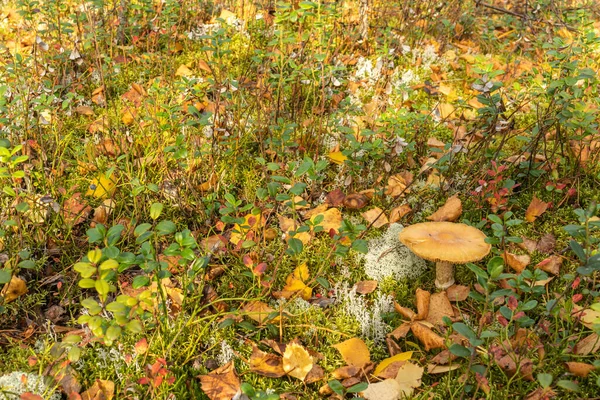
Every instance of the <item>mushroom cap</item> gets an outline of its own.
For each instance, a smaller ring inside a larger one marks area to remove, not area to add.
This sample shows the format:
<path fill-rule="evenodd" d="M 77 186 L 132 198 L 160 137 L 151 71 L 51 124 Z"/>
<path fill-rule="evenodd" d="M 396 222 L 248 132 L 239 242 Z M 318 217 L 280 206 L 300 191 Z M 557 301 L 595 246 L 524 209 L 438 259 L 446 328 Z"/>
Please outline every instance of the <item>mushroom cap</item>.
<path fill-rule="evenodd" d="M 443 261 L 459 264 L 477 261 L 486 256 L 491 251 L 491 245 L 485 242 L 486 235 L 478 229 L 468 225 L 460 223 L 446 222 L 425 222 L 412 225 L 405 228 L 399 233 L 399 240 L 418 256 L 424 259 L 436 262 Z"/>

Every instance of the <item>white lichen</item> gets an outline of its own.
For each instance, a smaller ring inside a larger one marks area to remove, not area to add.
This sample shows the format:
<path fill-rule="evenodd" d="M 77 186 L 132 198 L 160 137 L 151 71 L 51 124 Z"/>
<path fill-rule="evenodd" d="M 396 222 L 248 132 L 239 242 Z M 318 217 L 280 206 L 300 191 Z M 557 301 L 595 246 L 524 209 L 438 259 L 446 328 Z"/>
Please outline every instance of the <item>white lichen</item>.
<path fill-rule="evenodd" d="M 389 277 L 397 279 L 408 279 L 413 278 L 421 274 L 424 270 L 426 266 L 425 262 L 420 258 L 416 256 L 405 246 L 398 240 L 398 235 L 404 227 L 399 224 L 395 223 L 390 225 L 387 231 L 380 237 L 369 241 L 369 249 L 368 253 L 363 255 L 365 273 L 372 279 L 379 281 Z"/>
<path fill-rule="evenodd" d="M 336 298 L 336 302 L 341 305 L 342 312 L 347 315 L 352 317 L 359 323 L 361 330 L 361 336 L 372 339 L 376 343 L 384 342 L 386 335 L 390 331 L 390 326 L 386 324 L 382 318 L 382 314 L 393 310 L 393 300 L 391 296 L 378 293 L 372 303 L 368 302 L 365 297 L 356 293 L 356 287 L 349 288 L 347 283 L 338 283 L 334 288 L 334 293 Z"/>
<path fill-rule="evenodd" d="M 232 347 L 224 340 L 221 343 L 221 349 L 220 353 L 216 356 L 216 359 L 220 366 L 222 366 L 228 363 L 235 358 L 235 353 Z"/>
<path fill-rule="evenodd" d="M 0 400 L 16 400 L 20 399 L 22 394 L 29 392 L 40 396 L 45 399 L 54 400 L 60 400 L 61 396 L 52 388 L 48 386 L 43 377 L 34 373 L 29 373 L 18 371 L 17 371 L 1 376 L 0 377 Z"/>

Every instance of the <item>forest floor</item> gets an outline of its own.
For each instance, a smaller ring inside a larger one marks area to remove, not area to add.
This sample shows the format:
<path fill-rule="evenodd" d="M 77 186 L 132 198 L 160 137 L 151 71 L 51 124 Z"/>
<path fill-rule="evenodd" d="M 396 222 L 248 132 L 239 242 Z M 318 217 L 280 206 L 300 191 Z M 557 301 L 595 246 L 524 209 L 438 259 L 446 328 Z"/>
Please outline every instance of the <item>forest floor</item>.
<path fill-rule="evenodd" d="M 361 397 L 368 400 L 423 399 L 510 399 L 593 398 L 600 392 L 600 208 L 599 204 L 600 155 L 598 70 L 600 66 L 600 8 L 592 1 L 534 1 L 536 8 L 510 0 L 428 2 L 294 1 L 268 7 L 247 1 L 76 2 L 19 0 L 1 3 L 0 18 L 0 399 L 305 399 Z M 444 288 L 443 266 L 435 260 L 454 262 L 454 284 Z M 434 229 L 413 237 L 407 227 L 426 222 Z"/>

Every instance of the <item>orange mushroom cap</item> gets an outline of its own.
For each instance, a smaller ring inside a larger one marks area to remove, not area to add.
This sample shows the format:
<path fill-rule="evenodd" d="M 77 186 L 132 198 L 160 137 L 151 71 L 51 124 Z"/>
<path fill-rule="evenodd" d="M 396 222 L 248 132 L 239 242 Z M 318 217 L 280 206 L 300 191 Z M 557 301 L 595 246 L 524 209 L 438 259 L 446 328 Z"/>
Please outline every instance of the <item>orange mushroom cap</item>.
<path fill-rule="evenodd" d="M 485 242 L 486 235 L 477 228 L 462 223 L 444 222 L 425 222 L 409 226 L 403 229 L 399 235 L 399 240 L 418 256 L 424 259 L 435 262 L 444 261 L 456 264 L 478 261 L 487 255 L 491 249 L 491 245 Z"/>

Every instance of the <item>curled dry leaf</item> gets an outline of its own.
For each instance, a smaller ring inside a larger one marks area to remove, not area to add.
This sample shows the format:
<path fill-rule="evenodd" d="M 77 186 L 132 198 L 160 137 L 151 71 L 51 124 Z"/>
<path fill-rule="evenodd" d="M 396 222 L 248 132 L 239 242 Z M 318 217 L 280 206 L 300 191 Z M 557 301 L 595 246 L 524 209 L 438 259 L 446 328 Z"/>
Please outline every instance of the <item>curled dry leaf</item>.
<path fill-rule="evenodd" d="M 391 210 L 390 213 L 389 221 L 390 223 L 394 223 L 398 221 L 413 210 L 411 208 L 408 204 L 403 204 Z"/>
<path fill-rule="evenodd" d="M 597 352 L 600 348 L 600 337 L 597 333 L 593 333 L 578 342 L 573 349 L 573 353 L 579 355 L 584 355 L 593 354 Z"/>
<path fill-rule="evenodd" d="M 233 361 L 232 361 L 218 368 L 206 375 L 200 375 L 198 378 L 200 379 L 203 392 L 212 400 L 230 400 L 240 392 L 241 383 L 234 369 Z"/>
<path fill-rule="evenodd" d="M 448 298 L 451 301 L 463 301 L 467 299 L 470 292 L 470 288 L 466 286 L 460 285 L 454 285 L 450 287 L 446 290 L 446 291 Z"/>
<path fill-rule="evenodd" d="M 26 281 L 16 276 L 12 276 L 11 280 L 5 285 L 0 294 L 3 298 L 4 303 L 9 303 L 15 300 L 28 292 Z"/>
<path fill-rule="evenodd" d="M 554 275 L 559 275 L 560 271 L 560 267 L 562 264 L 563 258 L 557 255 L 553 255 L 543 260 L 534 267 L 539 268 L 546 272 L 550 273 Z"/>
<path fill-rule="evenodd" d="M 395 310 L 405 318 L 412 321 L 412 320 L 416 318 L 416 313 L 412 310 L 408 308 L 399 305 L 398 303 L 394 302 L 394 306 Z"/>
<path fill-rule="evenodd" d="M 344 197 L 343 204 L 345 208 L 352 209 L 361 209 L 366 206 L 369 202 L 369 198 L 365 195 L 361 193 L 354 193 Z"/>
<path fill-rule="evenodd" d="M 427 373 L 432 374 L 439 374 L 449 372 L 457 369 L 461 367 L 461 364 L 444 365 L 428 364 L 427 367 Z"/>
<path fill-rule="evenodd" d="M 425 321 L 437 326 L 444 324 L 443 317 L 448 317 L 452 319 L 454 316 L 454 311 L 445 291 L 437 293 L 433 294 L 430 299 L 428 313 Z"/>
<path fill-rule="evenodd" d="M 526 211 L 525 216 L 526 221 L 533 222 L 547 210 L 549 203 L 544 202 L 539 199 L 535 196 L 534 196 Z"/>
<path fill-rule="evenodd" d="M 402 174 L 397 174 L 392 176 L 388 179 L 388 183 L 385 192 L 386 195 L 392 197 L 396 197 L 400 195 L 405 192 L 409 182 L 406 181 L 406 176 Z"/>
<path fill-rule="evenodd" d="M 81 400 L 109 400 L 113 399 L 114 395 L 114 383 L 109 380 L 103 380 L 97 379 L 91 387 L 81 394 Z"/>
<path fill-rule="evenodd" d="M 529 255 L 518 255 L 507 252 L 502 253 L 502 257 L 507 264 L 514 270 L 519 274 L 526 268 L 529 263 L 530 263 L 531 259 Z"/>
<path fill-rule="evenodd" d="M 355 284 L 356 290 L 357 293 L 362 294 L 367 294 L 371 293 L 377 288 L 378 282 L 375 280 L 366 280 L 364 281 L 360 281 Z"/>
<path fill-rule="evenodd" d="M 249 361 L 251 371 L 260 375 L 272 378 L 278 378 L 284 376 L 286 373 L 283 368 L 283 364 L 282 357 L 274 354 L 270 354 L 262 351 L 255 345 L 253 345 L 253 352 Z"/>
<path fill-rule="evenodd" d="M 419 322 L 413 322 L 410 327 L 412 332 L 419 341 L 425 346 L 425 350 L 428 351 L 432 349 L 441 348 L 445 347 L 444 340 L 441 336 L 438 335 L 425 325 Z"/>
<path fill-rule="evenodd" d="M 332 346 L 340 352 L 345 362 L 349 365 L 352 365 L 361 368 L 365 367 L 370 361 L 370 354 L 369 350 L 367 346 L 361 339 L 357 338 L 352 338 Z"/>
<path fill-rule="evenodd" d="M 283 369 L 287 375 L 294 377 L 303 381 L 306 377 L 313 367 L 313 359 L 303 346 L 293 342 L 287 345 L 283 357 Z"/>
<path fill-rule="evenodd" d="M 594 365 L 586 363 L 578 362 L 565 362 L 566 366 L 569 372 L 579 377 L 586 378 L 590 373 L 596 369 Z"/>
<path fill-rule="evenodd" d="M 398 339 L 406 337 L 406 336 L 411 329 L 411 322 L 405 322 L 392 331 L 389 335 L 390 336 L 398 340 Z"/>
<path fill-rule="evenodd" d="M 365 220 L 371 224 L 375 228 L 379 228 L 388 224 L 389 224 L 389 221 L 383 210 L 378 207 L 373 208 L 373 209 L 366 211 L 361 214 Z"/>
<path fill-rule="evenodd" d="M 553 398 L 556 396 L 556 392 L 549 387 L 545 388 L 539 388 L 527 395 L 528 396 L 524 399 L 527 400 L 548 400 Z"/>
<path fill-rule="evenodd" d="M 430 300 L 431 294 L 428 292 L 417 287 L 416 292 L 416 300 L 417 314 L 415 318 L 417 320 L 422 320 L 426 318 L 429 312 L 430 308 Z"/>
<path fill-rule="evenodd" d="M 323 368 L 316 364 L 314 364 L 312 369 L 310 371 L 306 377 L 304 381 L 308 384 L 316 382 L 320 380 L 325 376 L 325 372 Z"/>
<path fill-rule="evenodd" d="M 456 195 L 447 199 L 444 205 L 438 209 L 435 213 L 425 219 L 432 221 L 445 221 L 454 222 L 459 218 L 462 213 L 462 203 L 460 199 Z"/>

